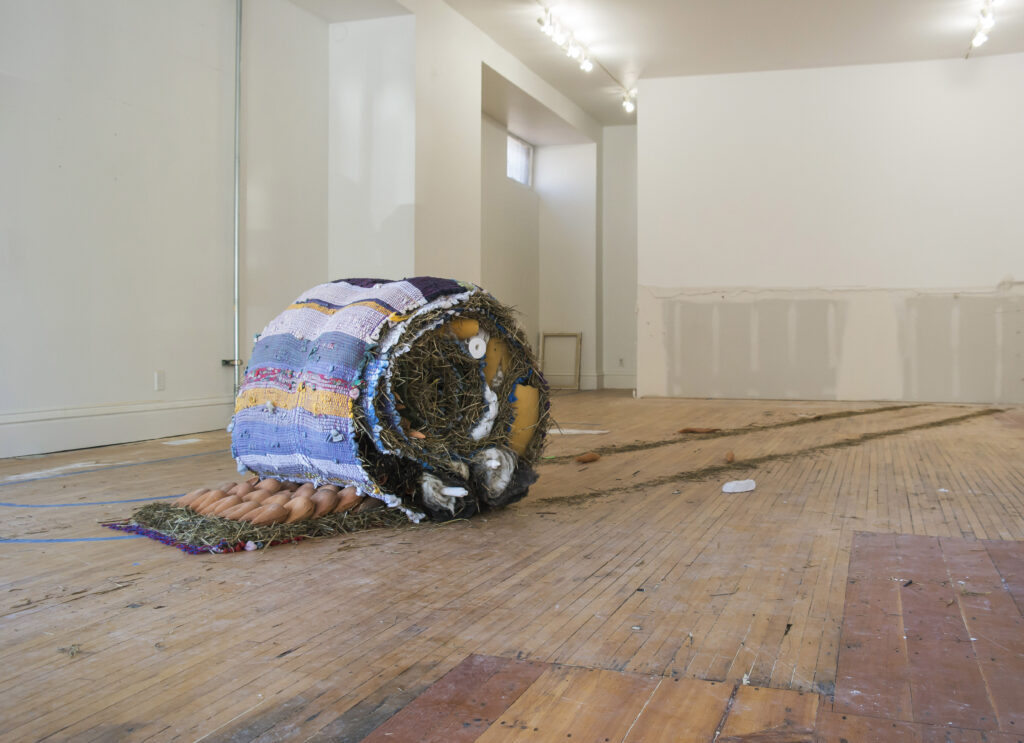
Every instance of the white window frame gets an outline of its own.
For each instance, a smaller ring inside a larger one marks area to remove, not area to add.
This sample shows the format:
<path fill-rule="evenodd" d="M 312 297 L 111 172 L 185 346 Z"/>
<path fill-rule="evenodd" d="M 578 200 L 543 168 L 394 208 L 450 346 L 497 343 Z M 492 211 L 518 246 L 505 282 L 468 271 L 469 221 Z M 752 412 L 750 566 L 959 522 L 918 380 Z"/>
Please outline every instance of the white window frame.
<path fill-rule="evenodd" d="M 534 154 L 534 146 L 526 141 L 508 133 L 507 146 L 506 176 L 510 179 L 522 184 L 528 188 L 532 187 Z M 525 175 L 522 171 L 521 161 L 516 159 L 514 153 L 517 151 L 525 153 L 526 159 Z M 521 178 L 524 174 L 525 180 Z"/>

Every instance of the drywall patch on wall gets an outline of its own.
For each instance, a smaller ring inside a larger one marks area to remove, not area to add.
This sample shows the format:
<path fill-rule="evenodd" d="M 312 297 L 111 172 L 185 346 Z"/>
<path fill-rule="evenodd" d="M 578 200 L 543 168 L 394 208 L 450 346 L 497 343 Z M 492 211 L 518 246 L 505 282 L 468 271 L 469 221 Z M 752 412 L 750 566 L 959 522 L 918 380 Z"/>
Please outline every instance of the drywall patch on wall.
<path fill-rule="evenodd" d="M 730 296 L 723 292 L 713 298 L 706 296 L 680 297 L 659 302 L 659 314 L 663 323 L 662 331 L 666 348 L 665 395 L 688 397 L 734 397 L 834 399 L 837 395 L 838 361 L 830 351 L 831 339 L 840 333 L 845 322 L 846 306 L 829 297 L 780 297 L 749 295 Z"/>
<path fill-rule="evenodd" d="M 642 396 L 791 399 L 890 400 L 1024 403 L 1024 291 L 1011 286 L 988 291 L 842 290 L 667 289 L 641 286 L 639 292 L 638 353 L 640 360 L 637 392 Z"/>
<path fill-rule="evenodd" d="M 837 358 L 836 381 L 836 399 L 863 400 L 877 399 L 898 400 L 905 398 L 904 374 L 905 354 L 901 345 L 901 330 L 905 324 L 905 303 L 902 294 L 880 290 L 874 291 L 851 291 L 843 293 L 844 321 L 829 338 L 830 346 Z"/>
<path fill-rule="evenodd" d="M 1024 297 L 1018 292 L 998 292 L 990 294 L 960 293 L 908 297 L 906 334 L 912 345 L 912 350 L 902 372 L 910 399 L 1009 402 L 1024 402 Z"/>

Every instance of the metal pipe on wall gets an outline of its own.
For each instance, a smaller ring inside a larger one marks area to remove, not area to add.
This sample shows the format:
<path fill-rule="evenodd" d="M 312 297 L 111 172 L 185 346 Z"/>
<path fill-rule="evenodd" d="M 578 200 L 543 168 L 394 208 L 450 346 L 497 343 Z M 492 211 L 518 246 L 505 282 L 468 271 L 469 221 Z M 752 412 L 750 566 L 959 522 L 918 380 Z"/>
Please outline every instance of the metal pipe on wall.
<path fill-rule="evenodd" d="M 233 293 L 234 349 L 232 363 L 234 371 L 234 395 L 237 396 L 241 380 L 240 335 L 240 128 L 241 106 L 241 58 L 242 36 L 242 0 L 236 0 L 235 67 L 234 134 L 234 206 L 233 269 L 234 276 Z"/>

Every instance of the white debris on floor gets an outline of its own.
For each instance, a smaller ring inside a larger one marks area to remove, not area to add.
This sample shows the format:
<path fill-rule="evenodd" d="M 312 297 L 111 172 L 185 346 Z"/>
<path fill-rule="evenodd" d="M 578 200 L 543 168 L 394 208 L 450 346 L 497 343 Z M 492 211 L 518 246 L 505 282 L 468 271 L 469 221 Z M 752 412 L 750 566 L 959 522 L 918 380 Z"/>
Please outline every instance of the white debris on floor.
<path fill-rule="evenodd" d="M 722 493 L 740 493 L 752 491 L 755 489 L 756 485 L 755 481 L 751 479 L 736 481 L 732 481 L 725 483 L 722 487 Z"/>

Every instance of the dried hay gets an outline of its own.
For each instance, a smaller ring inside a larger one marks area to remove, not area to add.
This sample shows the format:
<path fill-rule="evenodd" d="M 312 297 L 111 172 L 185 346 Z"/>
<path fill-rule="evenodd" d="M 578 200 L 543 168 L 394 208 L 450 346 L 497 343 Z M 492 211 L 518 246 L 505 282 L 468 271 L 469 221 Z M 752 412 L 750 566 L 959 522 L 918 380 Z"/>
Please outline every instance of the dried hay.
<path fill-rule="evenodd" d="M 335 514 L 288 524 L 282 523 L 257 526 L 247 522 L 200 514 L 190 509 L 165 503 L 152 503 L 137 509 L 129 521 L 107 525 L 120 530 L 140 532 L 135 526 L 163 535 L 169 542 L 193 552 L 213 552 L 236 551 L 248 543 L 261 547 L 313 538 L 326 537 L 378 528 L 412 527 L 404 514 L 399 511 L 383 508 Z"/>
<path fill-rule="evenodd" d="M 454 334 L 445 326 L 423 332 L 405 352 L 393 358 L 389 389 L 373 401 L 378 418 L 388 419 L 385 401 L 394 401 L 409 427 L 405 431 L 385 426 L 380 432 L 381 442 L 401 456 L 386 457 L 359 442 L 364 461 L 378 483 L 396 489 L 411 480 L 415 481 L 423 463 L 443 471 L 451 471 L 453 461 L 467 461 L 475 453 L 488 447 L 505 445 L 516 412 L 510 402 L 517 384 L 527 382 L 540 387 L 540 416 L 529 447 L 520 459 L 529 467 L 536 462 L 543 447 L 550 422 L 548 388 L 539 375 L 539 366 L 525 335 L 515 321 L 512 311 L 489 295 L 481 293 L 473 296 L 459 306 L 457 317 L 476 320 L 491 337 L 501 338 L 509 347 L 507 365 L 493 390 L 498 399 L 498 412 L 489 434 L 476 440 L 470 434 L 488 408 L 484 393 L 484 362 L 467 354 Z M 449 312 L 439 309 L 416 318 L 406 329 L 402 337 L 414 338 Z M 355 417 L 364 441 L 369 438 L 369 426 L 358 406 Z"/>

